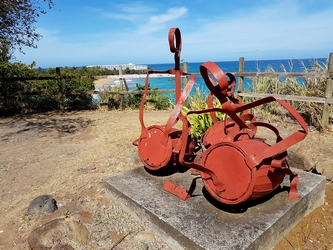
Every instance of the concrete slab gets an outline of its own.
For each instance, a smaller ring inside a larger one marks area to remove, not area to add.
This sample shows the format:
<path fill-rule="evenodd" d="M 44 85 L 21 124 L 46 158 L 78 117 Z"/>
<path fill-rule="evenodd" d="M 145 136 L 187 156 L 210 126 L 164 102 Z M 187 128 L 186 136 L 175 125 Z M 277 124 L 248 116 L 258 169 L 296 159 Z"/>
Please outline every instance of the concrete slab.
<path fill-rule="evenodd" d="M 288 201 L 289 176 L 286 177 L 279 190 L 265 199 L 247 204 L 234 210 L 215 202 L 204 189 L 200 178 L 190 175 L 190 171 L 164 176 L 154 176 L 148 173 L 144 168 L 140 167 L 106 179 L 105 182 L 107 186 L 119 200 L 137 216 L 154 228 L 168 239 L 167 243 L 171 244 L 173 249 L 266 249 L 272 249 L 302 218 L 324 202 L 325 190 L 325 177 L 294 169 L 299 175 L 298 191 L 300 199 L 296 201 Z M 193 197 L 186 201 L 182 201 L 175 196 L 163 190 L 164 180 L 169 180 L 189 190 L 190 186 L 195 187 Z"/>

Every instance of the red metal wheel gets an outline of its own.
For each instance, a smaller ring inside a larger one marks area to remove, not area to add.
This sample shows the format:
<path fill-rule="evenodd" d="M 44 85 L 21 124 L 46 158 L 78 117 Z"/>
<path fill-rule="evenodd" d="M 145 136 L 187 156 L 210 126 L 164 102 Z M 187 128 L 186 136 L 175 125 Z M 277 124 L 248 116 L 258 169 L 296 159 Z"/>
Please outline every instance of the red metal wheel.
<path fill-rule="evenodd" d="M 216 187 L 209 174 L 202 171 L 201 174 L 205 188 L 210 194 L 214 198 L 222 203 L 234 205 L 249 200 L 260 198 L 270 193 L 280 186 L 285 176 L 285 171 L 279 166 L 272 166 L 273 158 L 264 159 L 259 165 L 251 164 L 248 165 L 246 158 L 259 152 L 261 152 L 270 147 L 269 145 L 260 140 L 243 140 L 241 141 L 220 143 L 212 146 L 203 154 L 202 159 L 204 167 L 212 171 L 225 186 L 225 190 L 221 192 Z M 286 152 L 274 156 L 274 161 L 283 164 L 285 164 Z"/>
<path fill-rule="evenodd" d="M 162 136 L 163 138 L 165 128 L 161 126 L 154 125 L 147 128 L 148 132 L 147 137 L 139 139 L 138 146 L 138 150 L 139 156 L 142 162 L 147 168 L 152 170 L 156 170 L 160 169 L 164 167 L 169 163 L 172 153 L 172 144 L 171 140 L 168 140 L 166 145 L 162 145 L 161 142 Z"/>
<path fill-rule="evenodd" d="M 222 203 L 229 204 L 238 204 L 246 200 L 251 196 L 254 185 L 254 181 L 256 172 L 255 168 L 251 170 L 246 164 L 244 160 L 246 153 L 234 143 L 220 143 L 210 147 L 203 155 L 203 163 L 204 167 L 214 172 L 220 181 L 225 185 L 225 189 L 222 193 L 218 191 L 210 176 L 202 171 L 201 174 L 205 188 L 209 192 L 211 196 Z"/>

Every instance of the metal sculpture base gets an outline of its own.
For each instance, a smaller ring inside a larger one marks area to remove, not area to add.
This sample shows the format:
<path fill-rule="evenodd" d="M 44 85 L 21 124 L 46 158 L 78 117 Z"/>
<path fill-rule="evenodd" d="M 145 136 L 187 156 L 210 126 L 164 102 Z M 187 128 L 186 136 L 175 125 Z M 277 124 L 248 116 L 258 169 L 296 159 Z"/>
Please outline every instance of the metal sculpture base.
<path fill-rule="evenodd" d="M 233 207 L 227 206 L 217 202 L 209 196 L 203 187 L 201 179 L 190 174 L 190 169 L 186 172 L 163 176 L 153 176 L 141 167 L 105 179 L 106 185 L 117 199 L 134 215 L 143 220 L 156 230 L 172 248 L 201 249 L 272 249 L 302 218 L 324 202 L 325 190 L 325 177 L 301 171 L 294 170 L 299 176 L 298 190 L 300 199 L 296 201 L 288 201 L 289 176 L 286 177 L 281 187 L 268 197 Z M 192 192 L 192 197 L 185 201 L 163 190 L 163 186 L 166 179 Z"/>

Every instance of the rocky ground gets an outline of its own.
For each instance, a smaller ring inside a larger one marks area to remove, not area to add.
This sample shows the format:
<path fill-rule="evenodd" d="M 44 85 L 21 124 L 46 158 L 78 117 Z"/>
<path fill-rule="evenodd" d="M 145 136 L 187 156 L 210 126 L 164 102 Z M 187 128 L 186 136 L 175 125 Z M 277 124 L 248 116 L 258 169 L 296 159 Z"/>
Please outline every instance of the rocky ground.
<path fill-rule="evenodd" d="M 27 115 L 0 119 L 0 180 L 1 186 L 0 195 L 1 199 L 0 208 L 3 212 L 0 223 L 0 249 L 29 249 L 29 244 L 36 249 L 52 249 L 36 247 L 42 245 L 58 249 L 175 249 L 139 219 L 124 211 L 118 202 L 104 186 L 103 179 L 141 165 L 136 156 L 136 148 L 131 143 L 140 135 L 140 126 L 138 118 L 138 111 L 99 111 L 91 112 L 74 112 L 62 114 L 54 113 Z M 300 222 L 274 249 L 333 249 L 333 184 L 327 181 L 325 203 Z M 332 167 L 333 132 L 320 133 L 310 128 L 310 133 L 304 141 L 292 148 L 293 159 L 308 169 L 316 167 L 329 174 L 328 164 Z M 41 195 L 52 195 L 57 202 L 58 210 L 48 214 L 46 208 L 36 213 L 28 213 L 28 208 L 31 201 Z M 165 124 L 169 111 L 150 111 L 145 113 L 146 124 Z M 278 127 L 283 134 L 294 128 L 294 124 L 279 121 Z"/>

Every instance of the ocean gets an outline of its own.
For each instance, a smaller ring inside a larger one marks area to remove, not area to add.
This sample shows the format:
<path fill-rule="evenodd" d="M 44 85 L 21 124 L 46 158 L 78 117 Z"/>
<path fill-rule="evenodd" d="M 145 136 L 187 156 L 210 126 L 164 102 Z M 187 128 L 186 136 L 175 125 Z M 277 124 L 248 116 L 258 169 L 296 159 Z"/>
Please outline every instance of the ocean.
<path fill-rule="evenodd" d="M 284 72 L 284 68 L 288 72 L 304 72 L 304 66 L 310 70 L 314 59 L 287 60 L 288 59 L 282 59 L 280 60 L 258 60 L 246 61 L 245 59 L 244 66 L 244 72 L 266 72 L 270 66 L 272 68 L 277 72 Z M 151 77 L 149 81 L 151 89 L 156 88 L 160 90 L 167 90 L 175 88 L 173 78 L 153 78 Z M 238 61 L 222 61 L 220 62 L 215 62 L 225 73 L 229 72 L 231 73 L 238 72 Z M 174 63 L 167 63 L 165 64 L 148 64 L 148 67 L 157 70 L 166 70 L 174 68 Z M 137 83 L 143 85 L 145 84 L 145 78 L 131 79 L 126 79 L 128 86 L 130 90 L 134 90 Z M 188 64 L 188 73 L 200 73 L 199 67 L 204 62 L 193 62 Z M 201 76 L 196 76 L 196 83 L 193 89 L 198 88 L 204 92 L 208 90 Z M 252 85 L 250 78 L 244 78 L 244 88 L 250 90 Z M 316 59 L 318 62 L 326 64 L 327 58 L 320 58 Z M 173 98 L 174 94 L 166 94 L 172 98 Z"/>

